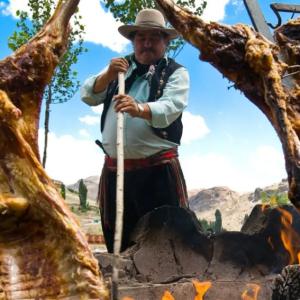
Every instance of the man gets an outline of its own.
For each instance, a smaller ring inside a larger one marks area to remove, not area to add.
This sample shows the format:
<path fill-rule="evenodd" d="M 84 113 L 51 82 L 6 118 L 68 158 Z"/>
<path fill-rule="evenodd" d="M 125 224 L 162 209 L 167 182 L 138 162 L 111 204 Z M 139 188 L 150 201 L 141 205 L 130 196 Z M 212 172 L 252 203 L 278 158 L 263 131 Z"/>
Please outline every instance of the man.
<path fill-rule="evenodd" d="M 105 240 L 109 252 L 113 252 L 114 231 L 115 221 L 116 175 L 116 112 L 124 112 L 124 166 L 125 170 L 124 179 L 124 221 L 122 245 L 121 250 L 125 250 L 130 244 L 130 235 L 139 219 L 148 212 L 162 205 L 187 206 L 187 196 L 185 182 L 178 159 L 177 149 L 182 133 L 181 115 L 187 103 L 189 84 L 189 77 L 186 69 L 178 64 L 173 60 L 165 56 L 165 52 L 170 40 L 176 38 L 177 34 L 174 29 L 166 28 L 164 17 L 157 9 L 144 9 L 138 13 L 134 25 L 124 25 L 119 28 L 119 32 L 133 43 L 134 53 L 124 58 L 113 58 L 105 71 L 86 80 L 81 90 L 82 100 L 89 105 L 105 104 L 101 118 L 102 147 L 106 155 L 99 186 L 99 197 L 102 226 Z M 117 96 L 117 80 L 118 72 L 125 72 L 125 94 Z"/>

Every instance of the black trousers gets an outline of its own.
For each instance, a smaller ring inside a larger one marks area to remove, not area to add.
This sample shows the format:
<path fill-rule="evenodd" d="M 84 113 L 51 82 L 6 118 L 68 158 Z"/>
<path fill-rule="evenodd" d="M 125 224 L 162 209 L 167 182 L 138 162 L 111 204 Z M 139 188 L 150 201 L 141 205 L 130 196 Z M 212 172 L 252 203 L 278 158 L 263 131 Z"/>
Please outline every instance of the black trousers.
<path fill-rule="evenodd" d="M 180 206 L 187 207 L 187 197 L 186 186 L 179 162 L 177 158 L 173 158 L 168 162 L 163 164 L 141 169 L 124 172 L 124 206 L 123 233 L 121 247 L 121 252 L 130 246 L 130 235 L 139 220 L 142 216 L 156 208 L 165 205 Z M 100 181 L 98 199 L 100 202 L 100 209 L 102 228 L 108 252 L 113 252 L 116 205 L 116 172 L 107 169 L 106 165 L 104 165 Z"/>

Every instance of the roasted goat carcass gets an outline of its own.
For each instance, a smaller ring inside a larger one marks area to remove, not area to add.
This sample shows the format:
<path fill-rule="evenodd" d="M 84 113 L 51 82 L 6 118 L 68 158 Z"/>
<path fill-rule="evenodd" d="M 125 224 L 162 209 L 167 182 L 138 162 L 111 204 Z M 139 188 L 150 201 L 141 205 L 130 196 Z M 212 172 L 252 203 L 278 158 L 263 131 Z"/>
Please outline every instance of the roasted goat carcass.
<path fill-rule="evenodd" d="M 275 33 L 276 44 L 269 41 L 251 28 L 245 25 L 226 26 L 213 22 L 207 23 L 189 11 L 176 5 L 170 0 L 156 0 L 167 18 L 184 39 L 200 50 L 200 59 L 209 62 L 230 80 L 234 82 L 235 87 L 243 92 L 248 99 L 252 102 L 264 113 L 275 129 L 281 141 L 285 158 L 289 184 L 289 197 L 296 207 L 300 209 L 300 104 L 300 73 L 295 71 L 300 69 L 300 19 L 292 20 L 278 29 Z"/>
<path fill-rule="evenodd" d="M 43 29 L 27 44 L 23 46 L 13 54 L 0 62 L 0 299 L 107 299 L 108 294 L 103 282 L 98 266 L 78 225 L 54 185 L 41 166 L 38 151 L 37 136 L 40 108 L 44 88 L 49 81 L 67 43 L 68 23 L 78 4 L 79 0 L 60 1 L 55 13 Z"/>

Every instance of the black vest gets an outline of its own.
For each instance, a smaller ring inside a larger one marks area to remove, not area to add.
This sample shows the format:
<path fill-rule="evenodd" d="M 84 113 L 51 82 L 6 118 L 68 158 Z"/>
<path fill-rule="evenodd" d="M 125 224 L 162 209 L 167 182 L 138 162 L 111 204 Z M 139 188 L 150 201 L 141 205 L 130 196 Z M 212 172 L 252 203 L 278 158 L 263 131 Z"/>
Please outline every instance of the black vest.
<path fill-rule="evenodd" d="M 168 57 L 168 60 L 164 59 L 160 62 L 156 68 L 150 82 L 150 89 L 149 96 L 147 102 L 153 102 L 159 99 L 163 95 L 163 91 L 167 83 L 168 79 L 173 73 L 174 71 L 182 66 L 174 61 L 174 60 Z M 182 136 L 183 127 L 181 119 L 183 114 L 179 114 L 181 115 L 167 127 L 163 128 L 157 128 L 151 127 L 155 134 L 164 139 L 166 139 L 172 142 L 179 144 Z M 107 91 L 106 99 L 104 101 L 104 106 L 103 111 L 101 117 L 101 133 L 104 128 L 105 120 L 107 113 L 109 107 L 113 96 L 117 93 L 118 81 L 114 79 L 109 85 Z M 136 77 L 136 73 L 134 72 L 126 79 L 125 84 L 125 93 L 128 93 Z M 128 63 L 131 63 L 130 59 Z"/>

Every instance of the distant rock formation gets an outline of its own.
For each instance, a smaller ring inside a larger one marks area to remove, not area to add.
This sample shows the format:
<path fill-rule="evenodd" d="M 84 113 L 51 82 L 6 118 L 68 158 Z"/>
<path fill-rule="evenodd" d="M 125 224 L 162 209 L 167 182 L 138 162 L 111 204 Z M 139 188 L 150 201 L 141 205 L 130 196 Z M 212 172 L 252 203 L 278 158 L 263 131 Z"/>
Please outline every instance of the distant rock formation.
<path fill-rule="evenodd" d="M 193 196 L 189 198 L 189 204 L 191 209 L 196 212 L 204 211 L 217 207 L 223 202 L 238 202 L 240 196 L 237 192 L 233 191 L 227 187 L 212 187 L 214 188 L 200 190 L 198 193 Z"/>
<path fill-rule="evenodd" d="M 223 226 L 226 230 L 239 230 L 243 224 L 245 219 L 245 216 L 249 214 L 255 204 L 260 203 L 263 196 L 264 195 L 268 197 L 275 194 L 286 194 L 288 190 L 288 183 L 286 179 L 284 179 L 280 182 L 267 187 L 261 188 L 260 187 L 256 188 L 254 192 L 248 193 L 240 194 L 226 187 L 215 187 L 207 189 L 193 190 L 190 194 L 189 201 L 190 207 L 196 214 L 198 218 L 210 221 L 214 221 L 216 208 L 220 210 L 222 214 Z"/>
<path fill-rule="evenodd" d="M 288 183 L 287 179 L 283 179 L 280 183 L 274 184 L 270 186 L 263 188 L 256 188 L 254 192 L 250 194 L 249 195 L 249 200 L 255 202 L 261 201 L 262 195 L 264 192 L 267 196 L 271 196 L 273 194 L 287 194 L 288 190 Z"/>
<path fill-rule="evenodd" d="M 244 222 L 245 216 L 249 215 L 254 205 L 261 202 L 262 195 L 270 196 L 274 194 L 286 194 L 288 190 L 288 183 L 286 179 L 284 179 L 280 182 L 263 188 L 258 187 L 252 192 L 241 194 L 228 188 L 229 187 L 222 186 L 205 189 L 193 190 L 189 191 L 189 202 L 190 208 L 194 211 L 198 218 L 210 221 L 214 221 L 215 217 L 215 210 L 218 209 L 222 212 L 223 227 L 227 230 L 240 230 Z M 95 201 L 97 198 L 99 178 L 98 176 L 91 176 L 84 179 L 84 182 L 88 189 L 88 198 Z M 66 187 L 78 193 L 79 183 L 80 179 L 75 183 Z"/>

